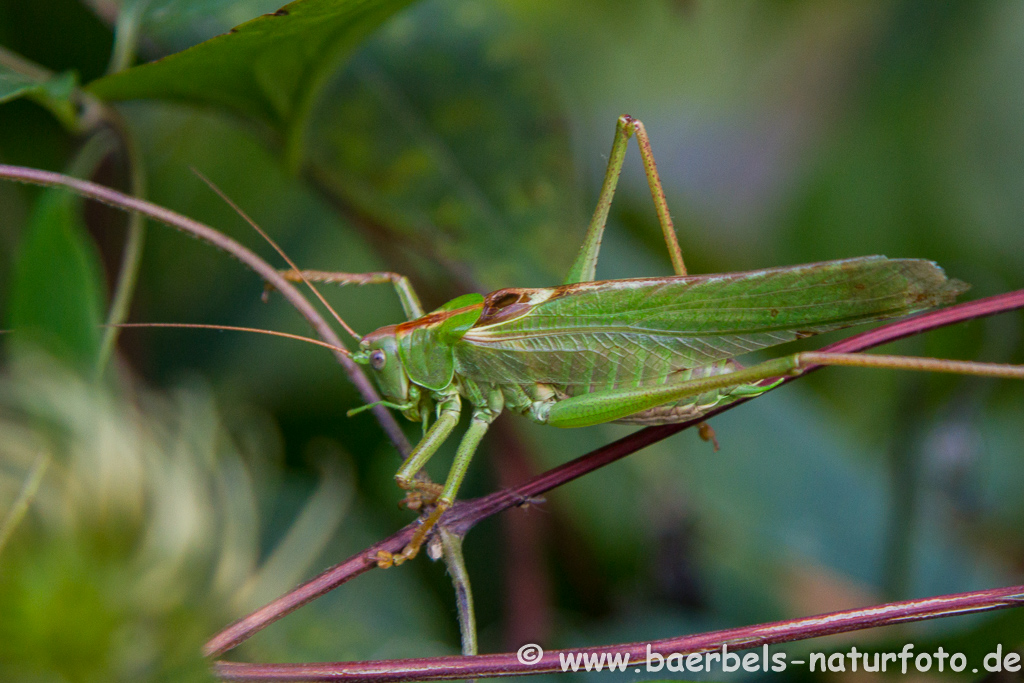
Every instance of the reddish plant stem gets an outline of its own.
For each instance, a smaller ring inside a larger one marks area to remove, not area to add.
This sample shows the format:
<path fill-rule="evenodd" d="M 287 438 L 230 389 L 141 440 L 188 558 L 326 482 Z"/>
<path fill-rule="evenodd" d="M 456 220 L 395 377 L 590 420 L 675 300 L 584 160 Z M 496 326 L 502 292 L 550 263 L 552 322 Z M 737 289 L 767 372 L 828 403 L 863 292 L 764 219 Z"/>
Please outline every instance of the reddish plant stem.
<path fill-rule="evenodd" d="M 905 623 L 948 616 L 977 613 L 1024 605 L 1024 585 L 905 601 L 796 619 L 644 642 L 545 652 L 538 662 L 527 664 L 520 662 L 517 653 L 488 654 L 469 657 L 452 656 L 416 659 L 326 663 L 261 665 L 229 662 L 215 662 L 214 672 L 225 681 L 329 681 L 374 682 L 442 680 L 562 672 L 560 655 L 573 654 L 629 653 L 630 667 L 645 663 L 648 651 L 665 655 L 676 653 L 684 655 L 717 651 L 726 646 L 733 651 L 875 627 Z"/>
<path fill-rule="evenodd" d="M 480 498 L 458 502 L 441 519 L 440 523 L 453 532 L 462 535 L 483 519 L 524 502 L 657 442 L 749 400 L 742 399 L 688 422 L 646 428 L 532 478 L 518 487 L 500 490 Z M 312 580 L 226 628 L 209 641 L 203 650 L 207 656 L 217 656 L 237 645 L 274 621 L 374 566 L 372 559 L 380 549 L 391 551 L 402 549 L 418 525 L 417 520 L 387 539 L 327 570 Z M 856 352 L 941 327 L 1024 307 L 1024 289 L 958 305 L 895 322 L 854 336 L 823 348 L 823 352 Z M 457 678 L 470 675 L 464 672 L 451 677 Z M 806 369 L 805 374 L 821 366 Z M 383 675 L 380 680 L 393 680 Z"/>
<path fill-rule="evenodd" d="M 414 522 L 388 538 L 351 557 L 345 561 L 326 570 L 313 579 L 232 624 L 209 640 L 203 650 L 205 656 L 216 656 L 236 646 L 266 626 L 351 579 L 376 566 L 375 555 L 381 550 L 397 554 L 409 543 L 419 522 Z"/>

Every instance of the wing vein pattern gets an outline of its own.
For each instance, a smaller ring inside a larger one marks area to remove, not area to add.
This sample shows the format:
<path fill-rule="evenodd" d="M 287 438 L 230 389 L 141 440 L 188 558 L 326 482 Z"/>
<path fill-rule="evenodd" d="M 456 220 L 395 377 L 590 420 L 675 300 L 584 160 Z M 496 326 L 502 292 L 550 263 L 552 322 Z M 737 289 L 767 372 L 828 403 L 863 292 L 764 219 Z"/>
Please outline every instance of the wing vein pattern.
<path fill-rule="evenodd" d="M 475 381 L 524 384 L 547 383 L 565 387 L 663 384 L 679 371 L 701 367 L 759 349 L 846 326 L 900 316 L 951 302 L 966 286 L 948 278 L 939 267 L 930 261 L 876 256 L 739 273 L 678 278 L 648 278 L 584 283 L 547 289 L 500 290 L 485 298 L 483 316 L 454 347 L 459 372 Z M 488 308 L 517 297 L 531 304 L 491 314 Z"/>

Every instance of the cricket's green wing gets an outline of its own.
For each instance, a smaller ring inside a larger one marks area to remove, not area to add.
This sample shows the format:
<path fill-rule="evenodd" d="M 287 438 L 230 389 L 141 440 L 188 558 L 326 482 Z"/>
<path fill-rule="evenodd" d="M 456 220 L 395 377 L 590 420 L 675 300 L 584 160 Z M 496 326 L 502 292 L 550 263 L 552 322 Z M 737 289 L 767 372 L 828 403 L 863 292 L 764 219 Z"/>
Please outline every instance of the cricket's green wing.
<path fill-rule="evenodd" d="M 719 275 L 601 281 L 544 289 L 505 289 L 487 296 L 481 317 L 453 348 L 459 373 L 478 381 L 601 387 L 650 385 L 664 382 L 671 373 L 742 355 L 747 352 L 837 328 L 899 316 L 949 303 L 967 287 L 962 282 L 947 279 L 942 269 L 930 261 L 869 257 Z"/>

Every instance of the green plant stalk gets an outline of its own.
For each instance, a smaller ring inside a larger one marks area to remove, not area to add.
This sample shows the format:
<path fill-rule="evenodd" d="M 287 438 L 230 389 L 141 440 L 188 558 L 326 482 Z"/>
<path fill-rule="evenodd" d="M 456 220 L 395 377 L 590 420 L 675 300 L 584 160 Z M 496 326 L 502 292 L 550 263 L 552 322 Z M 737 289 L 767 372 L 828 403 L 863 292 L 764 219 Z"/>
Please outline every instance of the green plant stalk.
<path fill-rule="evenodd" d="M 13 533 L 26 514 L 39 489 L 49 465 L 50 457 L 46 452 L 40 452 L 37 456 L 29 473 L 24 482 L 14 503 L 0 524 L 0 554 Z"/>
<path fill-rule="evenodd" d="M 139 275 L 145 238 L 145 218 L 140 212 L 131 212 L 117 280 L 111 300 L 104 333 L 97 360 L 97 375 L 102 374 L 113 353 L 120 330 L 119 325 L 127 320 Z M 132 196 L 142 199 L 146 194 L 146 174 L 137 141 L 118 114 L 110 108 L 105 108 L 108 119 L 118 133 L 126 152 L 130 177 L 129 189 Z"/>
<path fill-rule="evenodd" d="M 119 72 L 131 66 L 135 58 L 141 26 L 145 16 L 150 0 L 127 0 L 122 5 L 117 17 L 114 32 L 114 44 L 107 73 L 111 74 Z"/>
<path fill-rule="evenodd" d="M 129 216 L 129 222 L 116 284 L 112 295 L 104 333 L 97 360 L 97 376 L 102 374 L 113 353 L 120 330 L 119 325 L 127 320 L 138 278 L 145 238 L 145 220 L 142 214 L 133 211 Z M 130 67 L 135 58 L 141 26 L 150 0 L 131 0 L 121 7 L 115 29 L 115 40 L 107 73 L 116 73 Z M 118 112 L 109 106 L 104 106 L 101 111 L 105 119 L 118 133 L 126 154 L 129 173 L 129 194 L 143 199 L 147 193 L 145 169 L 137 141 Z"/>
<path fill-rule="evenodd" d="M 478 651 L 478 644 L 474 605 L 469 575 L 466 568 L 462 547 L 463 537 L 445 528 L 439 528 L 438 535 L 443 553 L 443 557 L 454 588 L 461 634 L 462 654 L 466 656 L 476 655 Z"/>

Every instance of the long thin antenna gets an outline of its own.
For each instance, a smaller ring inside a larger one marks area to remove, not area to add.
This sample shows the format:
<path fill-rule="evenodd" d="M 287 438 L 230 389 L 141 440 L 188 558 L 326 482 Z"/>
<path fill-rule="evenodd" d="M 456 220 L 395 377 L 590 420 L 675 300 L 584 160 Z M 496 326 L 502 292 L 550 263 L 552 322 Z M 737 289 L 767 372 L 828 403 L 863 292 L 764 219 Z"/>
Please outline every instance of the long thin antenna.
<path fill-rule="evenodd" d="M 237 326 L 189 323 L 121 323 L 113 325 L 102 325 L 102 327 L 135 328 L 173 328 L 206 329 L 224 331 L 248 332 L 280 337 L 306 342 L 342 353 L 347 356 L 352 355 L 347 349 L 315 339 L 299 335 L 277 331 Z"/>
<path fill-rule="evenodd" d="M 273 239 L 229 197 L 216 185 L 197 169 L 191 166 L 192 172 L 205 183 L 226 203 L 259 233 L 263 239 L 269 243 L 308 287 L 342 327 L 353 337 L 357 340 L 362 339 L 341 317 L 330 305 L 312 283 L 308 281 L 299 268 Z"/>

